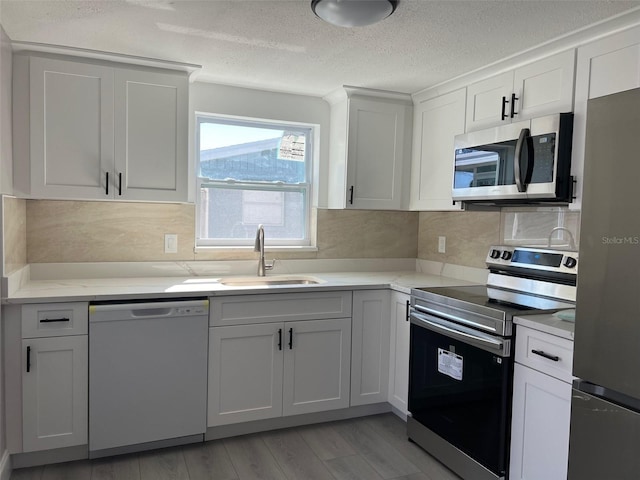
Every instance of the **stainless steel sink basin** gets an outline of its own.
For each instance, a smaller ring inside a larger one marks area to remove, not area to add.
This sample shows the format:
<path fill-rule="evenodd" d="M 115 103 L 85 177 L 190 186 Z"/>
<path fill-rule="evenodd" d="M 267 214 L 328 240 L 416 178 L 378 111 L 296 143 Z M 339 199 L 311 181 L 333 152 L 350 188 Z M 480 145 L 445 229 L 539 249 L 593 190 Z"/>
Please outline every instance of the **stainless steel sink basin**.
<path fill-rule="evenodd" d="M 219 283 L 226 286 L 238 286 L 242 287 L 259 286 L 297 285 L 310 285 L 323 283 L 323 281 L 317 278 L 309 276 L 282 276 L 260 277 L 234 277 L 222 278 Z"/>

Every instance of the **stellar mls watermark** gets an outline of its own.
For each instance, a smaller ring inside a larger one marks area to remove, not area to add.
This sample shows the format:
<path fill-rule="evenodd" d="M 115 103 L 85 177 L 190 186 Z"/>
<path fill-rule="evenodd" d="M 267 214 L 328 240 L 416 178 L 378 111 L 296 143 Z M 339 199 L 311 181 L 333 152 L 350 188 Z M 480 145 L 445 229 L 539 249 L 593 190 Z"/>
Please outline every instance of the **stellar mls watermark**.
<path fill-rule="evenodd" d="M 606 245 L 640 245 L 640 236 L 602 236 L 602 243 Z"/>

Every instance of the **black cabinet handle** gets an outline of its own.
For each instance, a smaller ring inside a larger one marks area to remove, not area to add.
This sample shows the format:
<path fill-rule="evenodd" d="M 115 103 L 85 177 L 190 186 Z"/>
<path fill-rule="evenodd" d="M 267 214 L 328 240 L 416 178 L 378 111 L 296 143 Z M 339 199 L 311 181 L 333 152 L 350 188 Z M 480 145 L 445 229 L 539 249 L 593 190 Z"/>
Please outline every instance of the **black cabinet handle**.
<path fill-rule="evenodd" d="M 54 319 L 45 318 L 47 319 L 43 319 L 39 320 L 40 323 L 44 323 L 61 322 L 69 322 L 70 320 L 70 318 L 52 318 Z"/>
<path fill-rule="evenodd" d="M 29 346 L 27 346 L 27 350 L 26 367 L 26 371 L 27 373 L 30 372 L 31 366 L 31 347 Z"/>
<path fill-rule="evenodd" d="M 282 350 L 282 329 L 279 329 L 278 332 L 278 349 L 281 350 Z"/>
<path fill-rule="evenodd" d="M 551 355 L 541 350 L 531 350 L 532 353 L 538 355 L 555 362 L 557 362 L 561 359 L 557 356 Z"/>
<path fill-rule="evenodd" d="M 501 119 L 501 120 L 505 120 L 506 117 L 507 119 L 506 108 L 506 104 L 509 103 L 509 102 L 505 96 L 503 96 L 502 99 Z"/>
<path fill-rule="evenodd" d="M 350 192 L 349 204 L 353 204 L 354 188 L 354 186 L 352 185 L 349 190 Z"/>
<path fill-rule="evenodd" d="M 106 174 L 105 193 L 107 195 L 109 195 L 109 172 L 106 172 Z"/>
<path fill-rule="evenodd" d="M 410 320 L 410 300 L 407 300 L 406 303 L 406 307 L 405 320 L 408 321 Z"/>
<path fill-rule="evenodd" d="M 510 118 L 514 118 L 514 115 L 517 115 L 518 113 L 519 112 L 515 112 L 515 101 L 519 99 L 514 92 L 511 96 L 511 101 Z"/>
<path fill-rule="evenodd" d="M 289 331 L 289 348 L 292 349 L 293 347 L 293 328 L 290 328 Z"/>
<path fill-rule="evenodd" d="M 119 179 L 118 182 L 118 195 L 122 195 L 122 174 L 120 171 L 118 174 Z"/>

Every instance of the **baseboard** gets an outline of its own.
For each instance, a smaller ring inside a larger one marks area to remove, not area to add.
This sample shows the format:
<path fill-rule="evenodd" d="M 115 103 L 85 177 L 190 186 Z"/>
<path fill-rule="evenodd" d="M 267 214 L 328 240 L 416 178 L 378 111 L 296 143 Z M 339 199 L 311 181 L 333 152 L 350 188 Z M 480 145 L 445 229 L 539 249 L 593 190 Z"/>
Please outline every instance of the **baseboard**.
<path fill-rule="evenodd" d="M 12 473 L 10 456 L 9 451 L 5 449 L 0 460 L 0 480 L 10 480 L 11 474 Z"/>
<path fill-rule="evenodd" d="M 314 413 L 245 422 L 208 428 L 205 437 L 206 441 L 273 430 L 347 419 L 389 412 L 391 411 L 391 405 L 387 402 L 374 404 L 365 405 Z"/>

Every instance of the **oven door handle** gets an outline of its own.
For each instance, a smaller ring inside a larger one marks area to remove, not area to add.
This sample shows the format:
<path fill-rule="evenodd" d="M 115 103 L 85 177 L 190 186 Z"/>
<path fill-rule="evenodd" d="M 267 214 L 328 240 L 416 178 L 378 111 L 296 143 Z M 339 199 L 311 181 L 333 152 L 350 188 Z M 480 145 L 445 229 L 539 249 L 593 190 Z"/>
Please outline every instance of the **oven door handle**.
<path fill-rule="evenodd" d="M 413 311 L 411 314 L 411 323 L 417 326 L 425 328 L 451 337 L 467 343 L 473 344 L 485 350 L 497 353 L 505 357 L 510 356 L 510 341 L 501 339 L 494 338 L 488 335 L 480 333 L 474 334 L 459 330 L 445 320 L 439 320 L 428 315 L 424 315 Z"/>
<path fill-rule="evenodd" d="M 472 326 L 474 328 L 483 329 L 489 331 L 493 333 L 498 333 L 495 327 L 491 327 L 467 320 L 461 317 L 443 312 L 432 309 L 421 305 L 414 305 L 413 307 L 414 311 L 418 311 L 422 313 L 434 315 L 441 317 L 445 319 L 464 324 Z"/>

